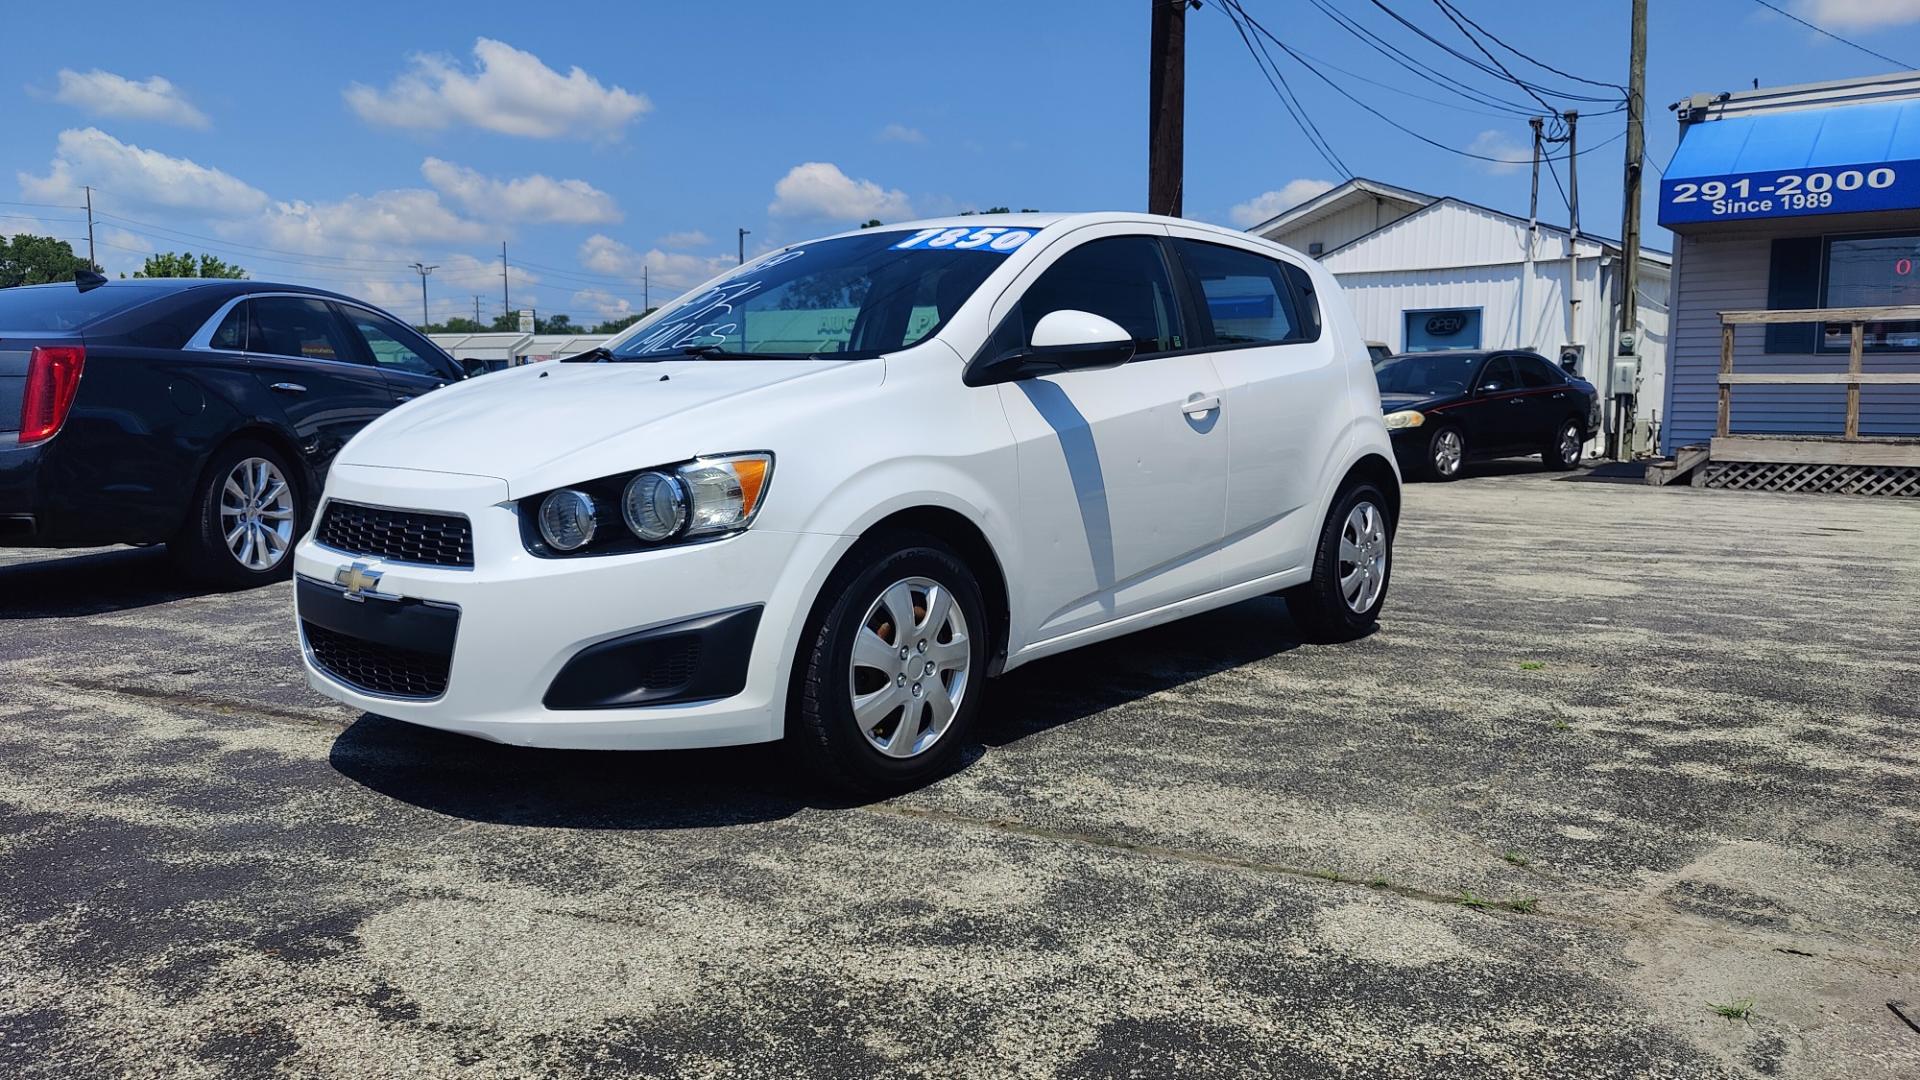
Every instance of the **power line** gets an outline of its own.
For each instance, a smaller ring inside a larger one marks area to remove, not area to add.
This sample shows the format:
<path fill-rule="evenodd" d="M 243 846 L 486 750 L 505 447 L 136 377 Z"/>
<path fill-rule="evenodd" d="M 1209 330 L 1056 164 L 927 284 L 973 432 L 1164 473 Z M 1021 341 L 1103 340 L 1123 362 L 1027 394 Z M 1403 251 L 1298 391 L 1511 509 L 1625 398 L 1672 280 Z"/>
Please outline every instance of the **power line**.
<path fill-rule="evenodd" d="M 1902 70 L 1912 70 L 1914 66 L 1882 54 L 1797 16 L 1765 0 L 1755 0 L 1755 2 L 1805 27 L 1893 65 Z"/>
<path fill-rule="evenodd" d="M 1549 116 L 1556 116 L 1559 110 L 1503 64 L 1473 34 L 1469 33 L 1461 22 L 1448 7 L 1445 0 L 1432 0 L 1441 12 L 1470 43 L 1493 63 L 1507 79 L 1530 95 L 1535 101 L 1539 103 Z"/>
<path fill-rule="evenodd" d="M 1598 97 L 1558 90 L 1521 80 L 1502 68 L 1498 71 L 1458 50 L 1437 38 L 1387 5 L 1383 0 L 1369 0 L 1373 5 L 1406 28 L 1431 44 L 1486 74 L 1505 77 L 1526 88 L 1569 100 L 1603 103 L 1610 103 L 1618 99 L 1610 97 Z"/>
<path fill-rule="evenodd" d="M 1344 164 L 1311 119 L 1292 98 L 1291 89 L 1268 53 L 1263 63 L 1261 52 L 1255 48 L 1254 40 L 1247 32 L 1243 22 L 1252 20 L 1231 0 L 1227 0 L 1222 7 L 1270 86 L 1306 137 L 1323 159 L 1344 178 L 1351 178 L 1353 174 Z"/>
<path fill-rule="evenodd" d="M 1508 44 L 1453 5 L 1450 0 L 1436 0 L 1442 7 L 1466 22 L 1482 35 L 1512 54 L 1542 69 L 1575 81 L 1599 87 L 1616 89 L 1625 94 L 1628 89 L 1621 85 L 1590 79 L 1567 72 L 1546 63 Z"/>
<path fill-rule="evenodd" d="M 1432 68 L 1343 13 L 1329 6 L 1321 0 L 1309 0 L 1312 4 L 1338 26 L 1374 50 L 1421 79 L 1441 89 L 1477 103 L 1492 106 L 1516 117 L 1527 118 L 1534 114 L 1535 110 L 1521 103 L 1509 102 L 1465 85 Z"/>

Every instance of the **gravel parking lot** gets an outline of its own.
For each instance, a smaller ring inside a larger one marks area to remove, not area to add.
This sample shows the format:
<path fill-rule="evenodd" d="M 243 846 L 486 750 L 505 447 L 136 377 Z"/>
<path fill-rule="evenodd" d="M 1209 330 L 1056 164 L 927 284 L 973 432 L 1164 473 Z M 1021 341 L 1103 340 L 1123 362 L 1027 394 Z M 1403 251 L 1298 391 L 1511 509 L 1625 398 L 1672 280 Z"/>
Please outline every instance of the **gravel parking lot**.
<path fill-rule="evenodd" d="M 1384 629 L 1347 647 L 1300 646 L 1278 600 L 1261 600 L 1029 667 L 994 686 L 968 768 L 934 787 L 888 803 L 836 805 L 791 786 L 767 749 L 642 756 L 513 750 L 354 715 L 307 692 L 294 659 L 289 586 L 212 596 L 172 586 L 157 552 L 0 553 L 0 1076 L 899 1076 L 1914 1077 L 1919 1070 L 1920 1005 L 1920 504 L 1663 489 L 1497 468 L 1480 480 L 1411 487 Z"/>

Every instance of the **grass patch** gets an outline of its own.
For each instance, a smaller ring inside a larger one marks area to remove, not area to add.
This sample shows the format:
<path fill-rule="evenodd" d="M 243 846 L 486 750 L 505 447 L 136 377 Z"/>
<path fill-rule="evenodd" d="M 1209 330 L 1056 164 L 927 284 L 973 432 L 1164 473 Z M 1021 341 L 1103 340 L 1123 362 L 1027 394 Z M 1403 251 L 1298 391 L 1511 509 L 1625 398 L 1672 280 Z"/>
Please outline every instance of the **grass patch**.
<path fill-rule="evenodd" d="M 1540 661 L 1522 661 L 1518 664 L 1521 670 L 1532 671 L 1542 670 L 1546 666 L 1544 662 Z"/>
<path fill-rule="evenodd" d="M 1502 904 L 1507 910 L 1521 914 L 1532 914 L 1537 911 L 1539 903 L 1537 898 L 1528 897 L 1511 899 Z"/>
<path fill-rule="evenodd" d="M 1459 905 L 1481 911 L 1489 906 L 1489 901 L 1476 895 L 1470 891 L 1463 891 L 1456 900 Z"/>
<path fill-rule="evenodd" d="M 1516 850 L 1509 849 L 1503 853 L 1503 858 L 1507 863 L 1519 867 L 1525 867 L 1529 865 L 1530 861 L 1525 855 Z"/>
<path fill-rule="evenodd" d="M 1750 1022 L 1755 1003 L 1754 998 L 1748 997 L 1722 1004 L 1709 1003 L 1709 1007 L 1718 1015 L 1730 1022 L 1735 1021 Z"/>
<path fill-rule="evenodd" d="M 1572 730 L 1572 726 L 1563 719 L 1554 719 L 1552 726 L 1555 731 L 1567 731 Z"/>
<path fill-rule="evenodd" d="M 1368 886 L 1374 888 L 1386 888 L 1390 883 L 1385 877 L 1372 877 L 1367 883 Z"/>

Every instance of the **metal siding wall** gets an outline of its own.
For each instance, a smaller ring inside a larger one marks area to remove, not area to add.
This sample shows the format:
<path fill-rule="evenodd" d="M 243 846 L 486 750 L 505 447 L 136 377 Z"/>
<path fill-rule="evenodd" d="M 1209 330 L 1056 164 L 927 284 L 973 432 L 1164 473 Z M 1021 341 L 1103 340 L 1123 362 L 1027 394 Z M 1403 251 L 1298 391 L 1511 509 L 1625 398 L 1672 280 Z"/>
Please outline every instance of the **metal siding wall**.
<path fill-rule="evenodd" d="M 1267 234 L 1267 238 L 1306 253 L 1313 242 L 1321 242 L 1328 253 L 1418 209 L 1415 205 L 1398 200 L 1385 200 L 1377 205 L 1373 197 L 1355 200 L 1352 205 L 1313 223 Z"/>
<path fill-rule="evenodd" d="M 1444 201 L 1384 229 L 1327 260 L 1336 273 L 1402 271 L 1413 269 L 1446 269 L 1516 262 L 1525 257 L 1525 223 L 1457 203 Z M 1565 260 L 1567 250 L 1566 237 L 1542 228 L 1537 255 L 1537 261 Z M 1599 246 L 1582 243 L 1582 258 L 1598 257 Z"/>
<path fill-rule="evenodd" d="M 1670 370 L 1671 405 L 1662 449 L 1670 455 L 1677 446 L 1707 441 L 1714 434 L 1717 416 L 1720 337 L 1719 311 L 1766 309 L 1771 238 L 1782 234 L 1678 237 L 1686 261 L 1674 302 Z M 1845 387 L 1740 386 L 1733 389 L 1730 427 L 1734 433 L 1839 435 L 1844 430 Z M 1920 435 L 1920 387 L 1867 386 L 1861 392 L 1861 433 L 1865 435 Z M 1735 334 L 1735 372 L 1845 372 L 1848 360 L 1845 353 L 1766 354 L 1763 327 L 1745 326 Z M 1909 353 L 1868 353 L 1863 360 L 1864 371 L 1920 371 L 1920 355 Z M 1797 230 L 1798 235 L 1812 235 L 1816 230 Z"/>

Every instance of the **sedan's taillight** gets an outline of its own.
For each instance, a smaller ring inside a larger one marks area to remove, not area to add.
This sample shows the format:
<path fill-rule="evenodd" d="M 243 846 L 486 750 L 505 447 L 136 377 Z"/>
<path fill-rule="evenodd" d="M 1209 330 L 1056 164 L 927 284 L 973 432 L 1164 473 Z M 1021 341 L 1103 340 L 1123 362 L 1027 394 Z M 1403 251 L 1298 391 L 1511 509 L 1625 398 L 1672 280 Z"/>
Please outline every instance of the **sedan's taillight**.
<path fill-rule="evenodd" d="M 41 441 L 52 437 L 63 425 L 75 396 L 85 361 L 85 348 L 78 346 L 42 346 L 32 349 L 28 366 L 18 440 L 23 444 Z"/>

